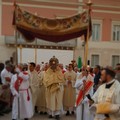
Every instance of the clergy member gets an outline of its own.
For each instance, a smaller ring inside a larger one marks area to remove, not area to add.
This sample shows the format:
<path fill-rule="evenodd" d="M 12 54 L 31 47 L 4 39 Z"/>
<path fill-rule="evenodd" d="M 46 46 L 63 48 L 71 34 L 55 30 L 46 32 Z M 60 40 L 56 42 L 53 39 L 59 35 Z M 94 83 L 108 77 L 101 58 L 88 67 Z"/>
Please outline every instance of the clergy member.
<path fill-rule="evenodd" d="M 90 101 L 91 106 L 90 109 L 90 110 L 94 112 L 95 112 L 95 119 L 93 120 L 120 120 L 120 84 L 115 78 L 114 80 L 115 76 L 115 72 L 112 69 L 106 68 L 104 70 L 103 68 L 101 75 L 101 79 L 103 83 L 104 84 L 100 86 L 92 98 L 94 100 Z"/>
<path fill-rule="evenodd" d="M 49 67 L 48 64 L 45 64 L 45 65 L 41 71 L 38 75 L 39 79 L 39 90 L 37 102 L 38 112 L 39 110 L 40 114 L 47 114 L 47 110 L 46 101 L 46 97 L 45 92 L 46 94 L 46 89 L 43 83 L 43 81 L 44 75 L 48 68 Z"/>
<path fill-rule="evenodd" d="M 38 88 L 38 96 L 36 102 L 35 108 L 35 112 L 38 113 L 38 106 L 40 102 L 39 99 L 40 101 L 39 97 L 41 96 L 39 96 L 41 91 L 40 90 L 40 85 Z M 40 64 L 37 64 L 35 68 L 35 69 L 38 74 L 39 75 L 41 71 L 41 67 Z M 39 77 L 38 78 L 39 80 Z"/>
<path fill-rule="evenodd" d="M 11 87 L 10 85 L 11 91 L 14 97 L 13 101 L 12 112 L 12 120 L 22 119 L 27 120 L 33 116 L 33 112 L 32 99 L 30 90 L 29 85 L 29 77 L 28 73 L 24 71 L 23 73 L 22 69 L 23 71 L 23 66 L 22 64 L 18 66 L 18 68 L 17 66 L 15 70 L 16 74 L 14 75 L 13 76 L 11 82 Z M 19 103 L 18 101 L 19 98 Z"/>
<path fill-rule="evenodd" d="M 66 82 L 65 85 L 64 91 L 63 104 L 64 110 L 67 111 L 66 115 L 69 115 L 70 113 L 71 111 L 73 115 L 74 113 L 74 109 L 75 105 L 76 95 L 74 85 L 75 85 L 76 77 L 77 76 L 75 72 L 74 73 L 72 64 L 69 64 L 69 66 L 68 71 L 65 72 L 64 77 Z"/>
<path fill-rule="evenodd" d="M 35 108 L 37 102 L 38 92 L 39 87 L 38 89 L 39 85 L 38 78 L 38 74 L 36 70 L 35 71 L 36 64 L 32 62 L 30 64 L 29 62 L 29 67 L 30 81 L 30 87 L 32 95 L 33 108 Z"/>
<path fill-rule="evenodd" d="M 44 84 L 46 88 L 46 99 L 49 116 L 49 118 L 53 118 L 51 117 L 55 116 L 55 119 L 58 120 L 60 119 L 60 114 L 62 107 L 63 96 L 63 92 L 64 88 L 63 90 L 64 79 L 63 74 L 61 70 L 58 66 L 59 62 L 57 58 L 54 57 L 50 59 L 49 64 L 50 67 L 48 69 L 45 73 L 44 76 Z"/>
<path fill-rule="evenodd" d="M 82 103 L 77 106 L 76 111 L 76 120 L 93 120 L 93 113 L 92 115 L 89 110 L 89 106 L 88 102 L 89 104 L 89 99 L 84 95 L 83 95 L 83 99 Z M 76 95 L 77 99 L 80 91 L 81 90 L 84 90 L 84 83 L 88 81 L 92 81 L 93 82 L 94 77 L 90 74 L 88 74 L 88 71 L 84 70 L 83 72 L 82 70 L 81 77 L 79 80 L 78 78 L 75 84 L 75 85 L 77 96 Z M 93 93 L 93 86 L 91 86 L 91 87 L 87 93 L 88 95 L 89 93 L 92 97 Z M 85 94 L 84 91 L 83 92 L 83 94 Z"/>

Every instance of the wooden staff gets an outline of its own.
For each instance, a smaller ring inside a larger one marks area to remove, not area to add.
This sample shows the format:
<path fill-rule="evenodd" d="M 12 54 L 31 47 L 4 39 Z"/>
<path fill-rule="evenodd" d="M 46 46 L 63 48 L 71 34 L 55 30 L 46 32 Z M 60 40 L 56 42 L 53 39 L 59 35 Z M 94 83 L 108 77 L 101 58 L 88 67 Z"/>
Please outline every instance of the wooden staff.
<path fill-rule="evenodd" d="M 83 119 L 80 120 L 84 120 L 84 103 L 82 103 L 82 114 L 81 118 Z M 84 102 L 85 94 L 85 84 L 83 82 L 83 100 Z"/>
<path fill-rule="evenodd" d="M 87 67 L 87 60 L 88 60 L 88 42 L 90 37 L 90 30 L 89 30 L 90 29 L 90 26 L 88 25 L 88 28 L 87 28 L 87 38 L 85 42 L 85 46 L 84 46 L 84 64 Z M 92 3 L 91 0 L 90 0 L 86 4 L 88 6 L 89 9 L 89 13 L 88 13 L 90 18 L 91 7 Z M 89 23 L 88 24 L 89 24 Z"/>
<path fill-rule="evenodd" d="M 15 64 L 17 65 L 18 64 L 18 48 L 17 47 L 18 46 L 18 38 L 17 37 L 19 36 L 17 35 L 17 29 L 15 25 L 15 49 L 16 49 L 16 58 L 15 59 L 16 59 Z M 14 7 L 14 14 L 16 16 L 16 0 L 14 0 L 13 8 Z M 13 20 L 14 22 L 13 23 L 16 24 L 16 21 L 15 20 Z M 15 23 L 14 22 L 15 22 Z"/>
<path fill-rule="evenodd" d="M 15 26 L 15 40 L 16 54 L 16 65 L 18 65 L 18 37 L 17 28 Z M 20 98 L 18 96 L 18 120 L 20 120 Z M 16 15 L 16 0 L 14 0 L 14 7 L 15 17 Z M 18 95 L 19 93 L 19 87 L 18 89 Z M 17 80 L 18 78 L 18 73 L 17 75 Z M 16 22 L 16 21 L 15 20 L 15 22 Z"/>
<path fill-rule="evenodd" d="M 37 38 L 35 38 L 35 57 L 34 55 L 35 59 L 35 63 L 37 64 Z M 36 11 L 35 14 L 36 17 L 38 15 Z"/>
<path fill-rule="evenodd" d="M 18 120 L 20 120 L 20 101 L 19 95 L 18 97 Z M 18 85 L 19 85 L 18 88 L 18 95 L 20 94 L 20 88 L 19 90 L 20 84 L 20 79 Z M 18 79 L 18 74 L 17 77 Z"/>
<path fill-rule="evenodd" d="M 20 45 L 20 63 L 22 63 L 22 45 Z"/>
<path fill-rule="evenodd" d="M 35 41 L 35 62 L 37 65 L 37 38 Z"/>
<path fill-rule="evenodd" d="M 16 61 L 15 62 L 17 66 L 18 63 L 18 41 L 17 34 L 17 30 L 15 28 L 15 42 L 16 54 Z"/>
<path fill-rule="evenodd" d="M 87 38 L 85 42 L 85 46 L 84 50 L 85 48 L 85 53 L 84 57 L 85 63 L 86 64 L 84 64 L 86 68 L 87 66 L 88 54 L 88 42 L 90 33 L 89 32 L 89 27 L 88 25 L 87 34 Z"/>
<path fill-rule="evenodd" d="M 88 28 L 87 28 L 87 38 L 85 42 L 85 46 L 84 46 L 84 65 L 85 65 L 85 67 L 87 67 L 87 60 L 88 60 L 88 41 L 90 36 L 90 31 L 89 30 L 90 29 L 90 26 L 88 25 Z M 92 3 L 91 0 L 90 0 L 86 3 L 89 8 L 89 13 L 88 13 L 90 17 L 91 5 L 92 5 Z M 82 104 L 82 115 L 81 118 L 82 118 L 82 120 L 84 120 L 84 103 Z M 85 88 L 85 84 L 83 85 L 84 86 L 83 88 L 83 101 L 85 97 L 85 89 L 84 88 Z M 89 23 L 88 23 L 89 24 Z"/>

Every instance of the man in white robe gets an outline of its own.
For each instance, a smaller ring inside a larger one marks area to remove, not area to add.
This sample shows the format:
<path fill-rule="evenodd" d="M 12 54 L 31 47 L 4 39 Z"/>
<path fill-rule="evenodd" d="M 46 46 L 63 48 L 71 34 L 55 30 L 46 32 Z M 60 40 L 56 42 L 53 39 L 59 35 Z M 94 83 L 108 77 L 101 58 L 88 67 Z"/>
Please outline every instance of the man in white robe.
<path fill-rule="evenodd" d="M 88 101 L 89 101 L 87 97 L 85 96 L 84 95 L 84 100 L 82 102 L 78 107 L 77 105 L 76 112 L 76 120 L 93 120 L 93 114 L 91 114 L 89 110 L 89 106 Z M 88 75 L 87 71 L 82 71 L 81 75 L 81 79 L 77 79 L 77 80 L 75 84 L 77 95 L 76 97 L 78 97 L 78 94 L 81 89 L 83 89 L 83 85 L 85 81 L 86 82 L 88 80 L 94 81 L 92 80 L 94 79 L 89 73 Z M 91 88 L 88 93 L 88 94 L 93 95 L 93 87 L 91 87 Z"/>
<path fill-rule="evenodd" d="M 11 98 L 10 85 L 11 79 L 13 74 L 11 73 L 12 67 L 12 65 L 10 64 L 6 64 L 5 68 L 2 70 L 1 74 L 1 78 L 2 82 L 1 80 L 2 84 L 2 95 L 0 95 L 0 99 L 1 99 L 6 103 L 8 103 L 3 107 L 5 107 L 4 112 L 7 113 L 11 111 L 10 104 L 11 106 Z"/>
<path fill-rule="evenodd" d="M 38 108 L 40 100 L 39 102 L 40 99 L 39 98 L 40 91 L 41 93 L 40 87 L 39 85 L 38 92 L 38 96 L 36 102 L 37 100 L 35 107 L 35 112 L 38 113 Z M 41 72 L 41 68 L 40 64 L 37 64 L 35 68 L 35 70 L 38 74 L 38 77 Z"/>
<path fill-rule="evenodd" d="M 74 86 L 76 81 L 76 76 L 77 76 L 75 72 L 74 73 L 72 64 L 69 64 L 69 67 L 68 72 L 67 70 L 64 74 L 65 83 L 66 81 L 64 88 L 63 103 L 63 107 L 66 112 L 66 116 L 70 115 L 70 113 L 74 114 L 74 110 L 75 104 L 76 95 Z"/>
<path fill-rule="evenodd" d="M 38 94 L 39 87 L 39 83 L 38 78 L 39 80 L 38 75 L 38 74 L 36 70 L 35 71 L 36 64 L 32 62 L 30 64 L 29 62 L 29 67 L 30 81 L 30 87 L 32 95 L 33 108 L 35 108 L 37 102 Z"/>
<path fill-rule="evenodd" d="M 77 76 L 76 79 L 77 80 L 81 73 L 79 72 L 78 67 L 75 67 L 74 70 Z"/>
<path fill-rule="evenodd" d="M 115 74 L 114 71 L 108 68 L 107 68 L 103 70 L 101 74 L 101 79 L 103 83 L 98 89 L 92 98 L 94 102 L 90 101 L 90 106 L 91 104 L 90 110 L 94 112 L 95 112 L 95 119 L 93 120 L 120 120 L 120 84 L 117 80 L 113 79 L 115 78 Z"/>
<path fill-rule="evenodd" d="M 41 67 L 38 63 L 35 68 L 35 69 L 39 75 L 40 71 L 41 73 Z"/>
<path fill-rule="evenodd" d="M 40 114 L 47 114 L 47 109 L 46 106 L 47 108 L 46 103 L 46 96 L 45 92 L 46 94 L 46 89 L 43 83 L 43 81 L 44 75 L 47 70 L 49 66 L 46 64 L 45 65 L 42 71 L 38 74 L 39 78 L 39 87 L 38 96 L 37 103 L 38 111 L 40 111 Z"/>
<path fill-rule="evenodd" d="M 12 112 L 12 120 L 17 120 L 19 116 L 19 119 L 29 120 L 27 119 L 30 118 L 33 116 L 33 112 L 32 99 L 30 90 L 29 85 L 29 77 L 28 73 L 24 72 L 22 72 L 22 65 L 19 65 L 19 69 L 17 66 L 16 70 L 17 74 L 13 75 L 11 82 L 11 87 L 10 85 L 11 91 L 14 97 L 13 101 Z M 18 101 L 19 98 L 19 103 Z"/>

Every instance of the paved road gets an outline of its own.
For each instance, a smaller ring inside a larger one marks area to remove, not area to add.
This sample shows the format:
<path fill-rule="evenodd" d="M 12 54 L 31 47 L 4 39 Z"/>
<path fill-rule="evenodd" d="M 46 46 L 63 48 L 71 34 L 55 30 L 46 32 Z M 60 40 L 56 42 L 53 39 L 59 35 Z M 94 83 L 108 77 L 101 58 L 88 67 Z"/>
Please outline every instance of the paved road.
<path fill-rule="evenodd" d="M 37 114 L 31 119 L 29 120 L 56 120 L 54 119 L 49 119 L 47 115 L 41 115 Z M 61 118 L 61 120 L 76 120 L 75 115 L 72 115 L 68 116 L 62 115 Z M 8 114 L 4 115 L 6 116 L 0 117 L 0 120 L 11 120 L 11 114 L 6 115 Z"/>

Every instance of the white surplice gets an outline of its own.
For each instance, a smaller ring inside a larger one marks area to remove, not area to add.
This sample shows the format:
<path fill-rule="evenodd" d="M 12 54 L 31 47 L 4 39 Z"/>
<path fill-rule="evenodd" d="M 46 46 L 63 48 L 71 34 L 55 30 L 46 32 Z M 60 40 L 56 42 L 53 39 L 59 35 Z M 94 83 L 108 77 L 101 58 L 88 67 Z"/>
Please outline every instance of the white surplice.
<path fill-rule="evenodd" d="M 28 72 L 30 76 L 29 83 L 30 81 L 30 86 L 32 97 L 32 101 L 33 107 L 34 109 L 37 103 L 38 94 L 39 88 L 39 80 L 38 82 L 39 79 L 37 71 L 33 70 L 35 71 L 30 72 L 29 70 Z"/>
<path fill-rule="evenodd" d="M 111 101 L 112 105 L 114 105 L 114 110 L 115 108 L 119 110 L 117 112 L 109 113 L 110 120 L 120 120 L 120 84 L 117 80 L 113 80 L 109 83 L 107 83 L 108 84 L 109 84 L 114 81 L 113 85 L 109 88 L 109 89 L 104 86 L 106 86 L 106 82 L 105 84 L 101 85 L 93 96 L 93 98 L 92 98 L 94 101 L 93 107 L 97 104 L 106 102 L 107 101 Z M 96 108 L 95 111 L 92 112 L 95 112 L 96 115 L 94 120 L 103 120 L 105 119 L 105 115 L 103 114 L 96 114 Z M 112 111 L 112 108 L 111 109 Z"/>
<path fill-rule="evenodd" d="M 8 77 L 11 79 L 13 74 L 11 72 L 7 71 L 7 69 L 5 67 L 1 73 L 1 81 L 3 85 L 9 84 L 8 80 L 7 82 L 5 78 Z"/>
<path fill-rule="evenodd" d="M 93 120 L 93 115 L 89 110 L 88 98 L 86 97 L 85 97 L 81 104 L 78 106 L 77 105 L 76 112 L 76 120 L 82 120 L 82 113 L 83 115 L 83 120 Z M 83 80 L 92 80 L 93 82 L 93 77 L 90 75 L 88 75 L 88 77 L 85 76 L 80 79 L 77 80 L 75 84 L 76 92 L 77 96 L 75 97 L 78 97 L 79 92 L 83 87 Z M 93 86 L 88 93 L 89 94 L 92 96 L 93 94 Z M 83 108 L 84 106 L 84 110 Z"/>
<path fill-rule="evenodd" d="M 15 86 L 15 83 L 17 79 L 17 74 L 13 75 L 11 82 L 11 87 L 10 85 L 11 91 L 14 97 L 13 101 L 12 112 L 12 119 L 17 119 L 18 117 L 18 97 L 19 99 L 19 104 L 20 108 L 19 111 L 20 109 L 19 115 L 20 113 L 20 119 L 29 118 L 31 118 L 33 115 L 33 111 L 32 100 L 31 93 L 29 87 L 29 75 L 25 75 L 21 72 L 20 74 L 19 72 L 19 76 L 23 78 L 23 82 L 21 84 L 19 88 L 19 94 L 16 90 L 14 86 Z M 28 95 L 30 99 L 28 101 Z"/>

